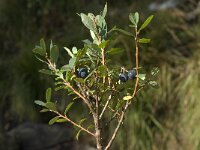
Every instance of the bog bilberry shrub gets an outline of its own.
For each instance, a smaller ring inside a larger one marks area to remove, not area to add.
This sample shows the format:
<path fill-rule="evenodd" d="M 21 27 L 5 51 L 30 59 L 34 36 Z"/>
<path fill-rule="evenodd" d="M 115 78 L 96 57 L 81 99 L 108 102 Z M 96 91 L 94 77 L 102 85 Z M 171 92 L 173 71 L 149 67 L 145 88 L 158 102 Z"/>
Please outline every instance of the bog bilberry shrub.
<path fill-rule="evenodd" d="M 153 80 L 158 72 L 158 68 L 153 68 L 151 72 L 148 74 L 141 73 L 141 65 L 139 68 L 139 61 L 138 57 L 139 53 L 139 45 L 149 43 L 150 39 L 141 37 L 140 33 L 147 27 L 152 20 L 153 16 L 148 17 L 139 27 L 139 13 L 129 13 L 129 18 L 131 23 L 130 28 L 134 30 L 131 32 L 115 27 L 108 31 L 105 18 L 107 13 L 107 5 L 105 5 L 104 9 L 98 16 L 91 13 L 86 14 L 82 13 L 78 14 L 79 15 L 84 26 L 89 30 L 91 37 L 90 39 L 83 40 L 84 44 L 83 48 L 79 48 L 74 47 L 71 49 L 64 47 L 64 48 L 70 57 L 69 63 L 60 67 L 56 64 L 59 56 L 59 48 L 51 41 L 49 48 L 46 45 L 45 41 L 41 39 L 39 44 L 32 50 L 35 54 L 36 58 L 47 65 L 47 69 L 40 70 L 41 73 L 47 74 L 53 76 L 55 79 L 55 91 L 60 90 L 66 90 L 70 95 L 74 95 L 74 99 L 68 100 L 68 104 L 63 112 L 58 109 L 51 97 L 53 89 L 49 88 L 46 91 L 46 101 L 36 100 L 35 103 L 43 107 L 42 112 L 51 112 L 57 115 L 49 121 L 50 125 L 55 123 L 64 122 L 70 122 L 78 130 L 76 136 L 77 140 L 80 132 L 84 132 L 95 138 L 96 142 L 96 148 L 99 150 L 109 150 L 122 124 L 127 110 L 130 106 L 140 90 L 149 85 L 152 87 L 158 87 L 158 84 Z M 132 38 L 135 43 L 135 55 L 133 60 L 136 64 L 127 70 L 125 66 L 114 66 L 111 60 L 107 60 L 110 58 L 120 50 L 114 47 L 109 47 L 109 46 L 113 39 L 110 35 L 114 32 L 119 32 Z M 80 121 L 74 121 L 74 119 L 70 117 L 69 112 L 73 107 L 75 100 L 87 106 L 89 117 L 80 119 Z M 107 142 L 103 142 L 105 138 L 102 131 L 113 121 L 117 121 L 116 126 L 112 134 Z M 106 112 L 113 115 L 110 119 L 105 116 Z"/>

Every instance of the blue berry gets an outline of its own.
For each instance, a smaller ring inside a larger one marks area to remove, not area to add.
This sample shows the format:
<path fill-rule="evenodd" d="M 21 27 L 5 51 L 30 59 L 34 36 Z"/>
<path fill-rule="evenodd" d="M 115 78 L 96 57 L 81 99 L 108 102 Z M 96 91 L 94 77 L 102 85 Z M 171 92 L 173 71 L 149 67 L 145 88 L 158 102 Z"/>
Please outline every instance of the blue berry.
<path fill-rule="evenodd" d="M 125 82 L 129 79 L 128 78 L 127 74 L 120 73 L 119 76 L 119 80 L 123 82 Z"/>
<path fill-rule="evenodd" d="M 129 79 L 133 79 L 137 77 L 136 76 L 137 74 L 136 69 L 134 69 L 129 71 L 128 72 L 128 77 Z"/>
<path fill-rule="evenodd" d="M 82 78 L 86 78 L 88 76 L 88 72 L 87 68 L 80 68 L 78 72 L 78 77 Z"/>

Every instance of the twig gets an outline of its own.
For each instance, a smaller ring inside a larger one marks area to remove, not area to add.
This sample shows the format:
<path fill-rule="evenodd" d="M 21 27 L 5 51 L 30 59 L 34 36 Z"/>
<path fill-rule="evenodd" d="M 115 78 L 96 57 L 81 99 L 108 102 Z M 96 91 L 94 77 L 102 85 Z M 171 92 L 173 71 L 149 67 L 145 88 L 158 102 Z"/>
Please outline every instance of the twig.
<path fill-rule="evenodd" d="M 112 97 L 112 92 L 108 99 L 99 117 L 99 119 L 101 119 L 110 101 Z"/>
<path fill-rule="evenodd" d="M 91 135 L 95 137 L 95 134 L 91 132 L 83 127 L 79 125 L 70 119 L 65 115 L 65 116 L 56 111 L 52 110 L 49 111 L 56 113 L 56 114 L 60 117 L 64 119 L 72 124 L 77 127 Z"/>
<path fill-rule="evenodd" d="M 111 146 L 118 132 L 120 127 L 122 124 L 123 120 L 126 110 L 130 104 L 131 103 L 127 102 L 125 107 L 123 111 L 122 112 L 120 119 L 117 126 L 114 131 L 112 136 L 107 145 L 105 148 L 105 150 L 108 150 Z"/>
<path fill-rule="evenodd" d="M 135 97 L 136 93 L 139 80 L 138 75 L 138 69 L 139 65 L 137 64 L 139 64 L 138 57 L 138 42 L 137 44 L 138 40 L 138 34 L 137 27 L 135 27 L 135 46 L 136 52 L 135 52 L 136 66 L 136 81 L 133 94 L 132 97 Z"/>

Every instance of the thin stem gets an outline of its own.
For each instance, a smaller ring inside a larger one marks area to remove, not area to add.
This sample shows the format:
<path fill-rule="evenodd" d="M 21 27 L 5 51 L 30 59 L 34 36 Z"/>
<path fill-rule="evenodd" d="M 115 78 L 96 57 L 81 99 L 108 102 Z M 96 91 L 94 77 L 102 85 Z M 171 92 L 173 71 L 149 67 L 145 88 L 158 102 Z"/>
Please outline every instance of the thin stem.
<path fill-rule="evenodd" d="M 135 46 L 136 52 L 135 52 L 136 66 L 136 81 L 133 94 L 132 97 L 135 97 L 137 90 L 139 80 L 138 75 L 139 60 L 138 55 L 138 50 L 139 52 L 138 47 L 138 42 L 137 44 L 138 40 L 138 35 L 137 26 L 135 29 Z"/>
<path fill-rule="evenodd" d="M 108 99 L 99 117 L 99 119 L 101 119 L 106 109 L 107 108 L 110 101 L 112 97 L 112 94 L 111 94 Z"/>
<path fill-rule="evenodd" d="M 114 131 L 112 136 L 107 145 L 105 148 L 105 150 L 108 150 L 111 146 L 114 140 L 115 139 L 120 127 L 122 124 L 124 117 L 125 113 L 127 109 L 130 104 L 130 103 L 127 102 L 125 107 L 123 111 L 122 112 L 121 117 L 120 115 L 120 119 L 117 126 Z"/>
<path fill-rule="evenodd" d="M 70 119 L 66 116 L 63 115 L 56 111 L 52 110 L 50 111 L 55 113 L 60 117 L 64 119 L 72 124 L 77 127 L 91 135 L 95 137 L 95 134 L 91 132 L 83 127 L 79 125 Z"/>
<path fill-rule="evenodd" d="M 99 97 L 97 93 L 96 106 L 96 111 L 94 115 L 93 116 L 95 127 L 96 134 L 95 132 L 96 138 L 96 142 L 97 150 L 102 150 L 101 137 L 100 121 L 99 116 Z"/>

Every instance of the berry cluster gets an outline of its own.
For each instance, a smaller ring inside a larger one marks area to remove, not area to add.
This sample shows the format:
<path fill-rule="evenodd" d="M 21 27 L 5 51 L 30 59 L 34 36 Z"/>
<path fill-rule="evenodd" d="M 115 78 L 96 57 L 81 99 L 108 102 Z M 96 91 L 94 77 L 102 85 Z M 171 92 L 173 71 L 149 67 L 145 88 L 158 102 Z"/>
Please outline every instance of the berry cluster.
<path fill-rule="evenodd" d="M 120 73 L 119 75 L 119 79 L 120 81 L 125 82 L 129 79 L 131 79 L 131 80 L 136 78 L 136 73 L 137 75 L 136 70 L 137 69 L 132 69 L 134 70 L 129 70 L 127 74 L 125 73 Z M 86 68 L 80 68 L 77 72 L 77 77 L 82 78 L 86 78 L 88 75 L 88 69 Z"/>
<path fill-rule="evenodd" d="M 123 82 L 125 82 L 129 79 L 131 79 L 131 80 L 136 78 L 137 73 L 135 68 L 134 70 L 133 68 L 133 70 L 128 71 L 128 74 L 122 73 L 119 74 L 119 80 Z"/>

